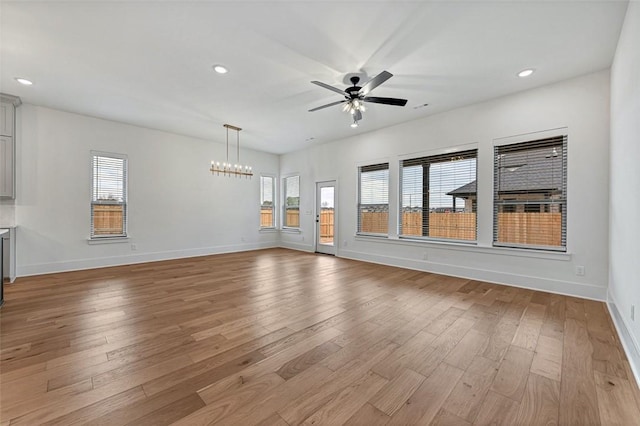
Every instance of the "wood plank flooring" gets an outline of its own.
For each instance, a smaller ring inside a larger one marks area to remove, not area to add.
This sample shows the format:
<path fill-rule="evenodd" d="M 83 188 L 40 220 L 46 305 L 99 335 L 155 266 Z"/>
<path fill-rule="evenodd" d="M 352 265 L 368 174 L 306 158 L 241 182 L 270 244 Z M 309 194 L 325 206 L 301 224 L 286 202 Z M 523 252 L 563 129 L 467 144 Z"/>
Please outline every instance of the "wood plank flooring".
<path fill-rule="evenodd" d="M 487 425 L 636 425 L 640 420 L 640 395 L 604 303 L 283 249 L 257 251 L 23 278 L 6 287 L 6 303 L 0 311 L 0 425 L 108 425 L 219 424 L 228 425 Z"/>

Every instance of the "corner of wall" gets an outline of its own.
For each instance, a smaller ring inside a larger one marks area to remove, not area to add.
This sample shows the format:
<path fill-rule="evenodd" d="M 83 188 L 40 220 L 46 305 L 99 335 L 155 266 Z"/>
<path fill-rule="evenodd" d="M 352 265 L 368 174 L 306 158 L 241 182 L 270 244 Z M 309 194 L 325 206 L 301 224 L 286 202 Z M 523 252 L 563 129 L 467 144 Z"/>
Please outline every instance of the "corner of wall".
<path fill-rule="evenodd" d="M 637 71 L 640 64 L 640 2 L 630 1 L 628 5 L 610 72 L 610 133 L 609 202 L 609 272 L 607 305 L 636 380 L 640 387 L 640 330 L 630 314 L 633 305 L 640 306 L 640 293 L 636 280 L 637 242 L 640 235 L 640 227 L 637 221 L 637 213 L 640 208 L 640 203 L 636 197 L 628 197 L 628 194 L 637 194 L 640 189 L 640 175 L 636 164 L 640 149 L 637 141 L 640 136 L 640 125 L 637 119 L 640 108 L 640 77 Z"/>
<path fill-rule="evenodd" d="M 640 344 L 636 340 L 628 328 L 623 316 L 619 310 L 612 293 L 608 291 L 607 306 L 626 355 L 637 384 L 640 388 Z"/>

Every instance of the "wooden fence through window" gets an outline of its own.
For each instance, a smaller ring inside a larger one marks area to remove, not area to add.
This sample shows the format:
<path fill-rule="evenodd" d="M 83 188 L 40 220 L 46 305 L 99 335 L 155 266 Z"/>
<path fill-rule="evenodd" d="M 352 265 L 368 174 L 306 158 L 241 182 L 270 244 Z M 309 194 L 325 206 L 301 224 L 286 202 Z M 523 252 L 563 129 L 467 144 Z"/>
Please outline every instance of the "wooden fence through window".
<path fill-rule="evenodd" d="M 121 205 L 107 205 L 93 204 L 93 235 L 121 235 L 124 233 L 123 224 L 123 219 L 124 207 Z"/>
<path fill-rule="evenodd" d="M 527 245 L 562 247 L 562 214 L 558 212 L 544 213 L 527 213 L 519 212 L 517 213 L 498 213 L 498 236 L 497 241 L 503 243 L 511 243 Z"/>
<path fill-rule="evenodd" d="M 562 220 L 561 213 L 498 213 L 498 242 L 529 245 L 558 247 L 562 245 Z M 443 213 L 431 212 L 429 216 L 429 237 L 476 241 L 476 232 L 477 226 L 475 213 Z M 363 212 L 361 219 L 361 232 L 388 234 L 388 212 Z M 409 236 L 422 236 L 422 212 L 402 212 L 402 235 Z"/>
<path fill-rule="evenodd" d="M 299 210 L 286 210 L 286 219 L 285 226 L 294 227 L 299 227 L 300 225 Z M 261 209 L 260 224 L 261 227 L 269 227 L 274 226 L 273 217 L 273 209 Z"/>
<path fill-rule="evenodd" d="M 429 215 L 429 237 L 476 241 L 476 213 L 454 213 L 444 212 L 440 213 L 432 212 Z M 423 236 L 422 212 L 403 212 L 402 231 L 402 235 L 409 236 Z"/>
<path fill-rule="evenodd" d="M 334 234 L 334 209 L 328 209 L 322 208 L 320 215 L 320 238 L 322 243 L 329 243 L 333 242 Z M 267 227 L 272 226 L 273 222 L 273 209 L 262 209 L 261 210 L 261 227 Z M 299 214 L 299 210 L 289 210 L 287 213 L 287 226 L 299 226 L 300 221 Z"/>
<path fill-rule="evenodd" d="M 498 242 L 529 245 L 558 247 L 562 245 L 562 220 L 561 213 L 518 213 L 498 213 Z M 429 237 L 464 240 L 476 240 L 476 213 L 439 213 L 431 212 L 429 216 Z M 388 234 L 388 212 L 363 212 L 361 219 L 361 232 Z M 422 236 L 422 212 L 402 212 L 402 225 L 403 235 L 410 236 Z M 334 235 L 334 209 L 322 209 L 320 220 L 320 234 L 321 242 L 332 242 Z M 271 226 L 273 211 L 269 209 L 262 209 L 261 214 L 261 226 Z M 299 226 L 299 211 L 287 211 L 290 226 Z M 118 206 L 100 206 L 104 207 L 120 207 Z"/>

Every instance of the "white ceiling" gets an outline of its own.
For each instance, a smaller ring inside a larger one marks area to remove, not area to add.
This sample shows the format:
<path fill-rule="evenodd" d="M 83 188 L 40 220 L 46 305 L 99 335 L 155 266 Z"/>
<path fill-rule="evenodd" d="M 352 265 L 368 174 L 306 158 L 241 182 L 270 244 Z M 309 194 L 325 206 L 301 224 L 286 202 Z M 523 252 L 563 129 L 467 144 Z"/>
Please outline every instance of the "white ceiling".
<path fill-rule="evenodd" d="M 529 2 L 524 1 L 496 2 L 474 1 L 424 2 L 376 1 L 338 2 L 328 1 L 214 2 L 0 2 L 0 91 L 19 96 L 26 102 L 216 141 L 224 142 L 224 122 L 242 127 L 241 146 L 279 154 L 379 128 L 610 67 L 628 3 L 611 1 Z M 370 103 L 359 128 L 349 128 L 350 116 L 337 106 L 310 113 L 306 110 L 340 99 L 340 95 L 309 83 L 314 79 L 345 89 L 344 75 L 361 71 L 372 77 L 386 69 L 395 76 L 370 94 L 409 99 L 406 108 Z M 531 66 L 537 73 L 526 79 L 519 79 L 515 73 Z M 225 76 L 212 72 L 212 65 L 220 63 L 231 69 Z M 32 87 L 20 86 L 13 78 L 25 77 L 35 81 Z M 429 107 L 413 109 L 427 102 Z"/>

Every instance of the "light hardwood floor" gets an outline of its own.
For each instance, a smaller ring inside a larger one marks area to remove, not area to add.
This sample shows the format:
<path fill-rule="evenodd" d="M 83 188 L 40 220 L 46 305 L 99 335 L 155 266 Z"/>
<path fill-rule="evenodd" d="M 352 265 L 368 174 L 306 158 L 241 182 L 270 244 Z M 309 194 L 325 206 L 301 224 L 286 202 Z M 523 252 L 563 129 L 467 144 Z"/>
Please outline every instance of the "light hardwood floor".
<path fill-rule="evenodd" d="M 604 303 L 282 249 L 258 251 L 24 278 L 6 289 L 6 304 L 0 311 L 1 339 L 1 424 L 125 424 L 146 425 L 177 424 L 298 425 L 494 424 L 633 425 L 640 421 L 640 396 Z"/>

